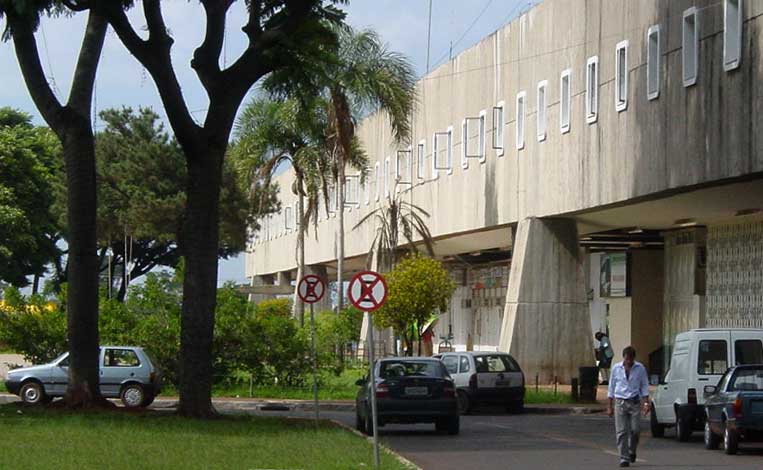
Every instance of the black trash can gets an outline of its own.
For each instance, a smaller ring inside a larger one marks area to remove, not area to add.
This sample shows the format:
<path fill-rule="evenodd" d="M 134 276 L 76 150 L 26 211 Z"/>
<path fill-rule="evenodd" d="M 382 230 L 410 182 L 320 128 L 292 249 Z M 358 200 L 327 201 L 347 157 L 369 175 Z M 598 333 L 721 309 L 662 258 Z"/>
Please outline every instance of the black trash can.
<path fill-rule="evenodd" d="M 597 367 L 579 367 L 579 385 L 580 389 L 579 396 L 581 401 L 596 402 L 596 395 L 599 371 Z"/>

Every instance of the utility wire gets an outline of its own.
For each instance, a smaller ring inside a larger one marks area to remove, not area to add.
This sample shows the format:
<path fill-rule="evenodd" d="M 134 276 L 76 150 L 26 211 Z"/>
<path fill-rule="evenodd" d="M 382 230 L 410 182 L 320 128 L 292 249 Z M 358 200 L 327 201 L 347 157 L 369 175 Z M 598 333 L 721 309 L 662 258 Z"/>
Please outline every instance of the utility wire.
<path fill-rule="evenodd" d="M 476 18 L 475 18 L 469 26 L 459 38 L 459 39 L 452 43 L 449 50 L 444 54 L 437 60 L 435 62 L 435 66 L 437 65 L 444 59 L 452 52 L 452 48 L 457 46 L 461 42 L 477 23 L 481 18 L 487 10 L 490 5 L 491 5 L 493 0 L 488 0 L 487 2 Z"/>

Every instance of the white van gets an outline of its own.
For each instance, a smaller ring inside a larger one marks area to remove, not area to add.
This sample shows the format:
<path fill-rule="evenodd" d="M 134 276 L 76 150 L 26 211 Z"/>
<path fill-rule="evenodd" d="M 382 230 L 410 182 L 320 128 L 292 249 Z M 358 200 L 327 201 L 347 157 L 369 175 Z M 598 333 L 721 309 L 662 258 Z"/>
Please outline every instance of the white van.
<path fill-rule="evenodd" d="M 721 377 L 728 368 L 735 365 L 763 363 L 763 329 L 707 329 L 689 330 L 676 336 L 669 369 L 663 382 L 659 384 L 652 398 L 651 429 L 653 437 L 662 437 L 667 426 L 676 426 L 676 437 L 681 441 L 687 441 L 694 430 L 703 430 L 705 420 L 703 391 L 705 385 L 717 385 Z"/>

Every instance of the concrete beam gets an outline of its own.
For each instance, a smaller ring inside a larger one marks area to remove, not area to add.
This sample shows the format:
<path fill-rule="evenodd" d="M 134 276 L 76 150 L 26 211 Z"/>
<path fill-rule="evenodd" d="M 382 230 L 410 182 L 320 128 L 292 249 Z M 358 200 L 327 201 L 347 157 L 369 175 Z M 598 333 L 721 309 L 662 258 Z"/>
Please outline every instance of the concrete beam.
<path fill-rule="evenodd" d="M 551 383 L 556 376 L 561 383 L 569 383 L 570 379 L 578 376 L 578 367 L 593 365 L 592 335 L 585 289 L 585 281 L 575 220 L 569 219 L 550 219 L 528 218 L 519 222 L 517 230 L 500 341 L 500 350 L 507 351 L 514 356 L 523 368 L 528 381 L 534 380 L 536 372 L 541 383 Z"/>

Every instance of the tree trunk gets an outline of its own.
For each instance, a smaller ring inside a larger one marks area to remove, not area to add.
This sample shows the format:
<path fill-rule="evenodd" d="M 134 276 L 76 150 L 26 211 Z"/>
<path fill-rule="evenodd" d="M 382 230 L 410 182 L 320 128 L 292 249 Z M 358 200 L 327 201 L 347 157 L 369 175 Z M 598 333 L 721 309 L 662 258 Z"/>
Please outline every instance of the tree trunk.
<path fill-rule="evenodd" d="M 343 278 L 344 256 L 344 240 L 345 236 L 344 227 L 345 175 L 343 158 L 339 163 L 338 179 L 337 210 L 338 214 L 337 255 L 337 313 L 340 314 L 344 307 L 344 293 Z"/>
<path fill-rule="evenodd" d="M 37 295 L 38 293 L 39 287 L 40 275 L 39 274 L 35 274 L 33 278 L 32 295 Z"/>
<path fill-rule="evenodd" d="M 183 285 L 183 299 L 181 323 L 181 337 L 179 391 L 180 398 L 178 411 L 181 415 L 198 418 L 208 418 L 215 414 L 211 404 L 212 368 L 212 346 L 214 327 L 218 266 L 219 222 L 219 199 L 223 157 L 224 149 L 208 149 L 207 154 L 195 155 L 188 159 L 188 177 L 187 200 L 181 249 L 185 257 L 185 275 Z"/>
<path fill-rule="evenodd" d="M 99 273 L 96 232 L 96 190 L 94 141 L 88 123 L 80 123 L 79 129 L 66 132 L 62 144 L 66 167 L 67 187 L 67 212 L 69 232 L 68 243 L 67 277 L 68 281 L 67 305 L 68 339 L 70 354 L 69 379 L 65 399 L 70 407 L 88 406 L 100 400 L 99 379 L 98 279 Z"/>
<path fill-rule="evenodd" d="M 304 196 L 302 193 L 302 187 L 301 178 L 298 181 L 298 212 L 297 219 L 299 224 L 298 231 L 298 239 L 297 243 L 298 257 L 298 270 L 295 290 L 299 288 L 299 283 L 306 273 L 305 258 L 305 233 L 307 229 L 307 224 L 304 218 Z M 304 303 L 295 295 L 294 300 L 296 307 L 298 319 L 301 327 L 304 327 L 305 311 Z"/>

